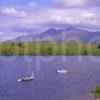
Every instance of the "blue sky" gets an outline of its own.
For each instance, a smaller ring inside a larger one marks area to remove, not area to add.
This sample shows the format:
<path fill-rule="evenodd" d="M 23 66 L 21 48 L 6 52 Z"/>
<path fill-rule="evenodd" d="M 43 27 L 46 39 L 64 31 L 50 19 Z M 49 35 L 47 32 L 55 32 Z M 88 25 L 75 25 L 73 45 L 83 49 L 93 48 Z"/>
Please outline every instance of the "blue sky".
<path fill-rule="evenodd" d="M 100 30 L 100 13 L 99 15 L 100 9 L 100 0 L 0 0 L 0 39 L 1 41 L 18 37 L 19 36 L 30 34 L 36 34 L 42 31 L 52 27 L 57 28 L 67 28 L 65 27 L 69 25 L 78 28 L 85 29 L 87 30 L 96 31 Z"/>
<path fill-rule="evenodd" d="M 1 2 L 0 0 L 0 5 L 1 7 L 6 6 L 12 6 L 16 5 L 14 6 L 19 5 L 26 5 L 31 2 L 33 2 L 41 6 L 46 6 L 52 4 L 53 4 L 53 0 L 2 0 Z"/>

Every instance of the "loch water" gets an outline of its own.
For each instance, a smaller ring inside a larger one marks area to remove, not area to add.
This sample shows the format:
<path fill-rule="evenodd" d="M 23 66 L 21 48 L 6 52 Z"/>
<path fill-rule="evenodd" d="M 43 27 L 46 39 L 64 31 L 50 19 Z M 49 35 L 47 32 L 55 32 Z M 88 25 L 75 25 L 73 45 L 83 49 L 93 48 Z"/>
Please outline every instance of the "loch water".
<path fill-rule="evenodd" d="M 93 89 L 97 86 L 100 86 L 100 63 L 99 61 L 100 57 L 95 57 L 94 59 L 90 57 L 86 56 L 81 57 L 75 56 L 64 56 L 66 57 L 58 56 L 30 56 L 32 57 L 24 56 L 19 56 L 7 57 L 1 56 L 0 59 L 0 100 L 95 100 L 95 98 L 91 91 Z M 17 80 L 20 78 L 22 78 L 31 74 L 31 72 L 33 72 L 35 77 L 32 81 L 24 82 L 18 82 Z M 67 74 L 64 74 L 56 73 L 57 68 L 58 69 L 62 69 L 64 68 L 69 71 L 68 72 Z"/>

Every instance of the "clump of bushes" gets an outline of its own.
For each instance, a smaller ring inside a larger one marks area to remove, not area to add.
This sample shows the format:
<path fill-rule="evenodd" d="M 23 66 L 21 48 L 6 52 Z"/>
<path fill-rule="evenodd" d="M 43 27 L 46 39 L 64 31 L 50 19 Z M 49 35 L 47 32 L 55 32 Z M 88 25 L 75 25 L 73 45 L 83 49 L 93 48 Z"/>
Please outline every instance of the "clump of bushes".
<path fill-rule="evenodd" d="M 100 44 L 96 47 L 99 49 L 100 49 Z"/>
<path fill-rule="evenodd" d="M 6 43 L 0 44 L 0 55 L 8 56 L 17 55 L 68 55 L 72 56 L 79 55 L 89 55 L 87 54 L 96 55 L 100 55 L 100 51 L 98 48 L 97 50 L 97 45 L 92 44 L 91 46 L 91 50 L 89 51 L 87 50 L 88 44 L 84 44 L 83 43 L 82 48 L 78 48 L 78 45 L 75 43 L 58 42 L 50 42 L 40 43 L 24 42 L 26 43 L 22 42 L 13 42 L 11 43 Z"/>
<path fill-rule="evenodd" d="M 92 91 L 95 95 L 96 97 L 100 98 L 100 87 L 96 87 L 96 89 Z"/>

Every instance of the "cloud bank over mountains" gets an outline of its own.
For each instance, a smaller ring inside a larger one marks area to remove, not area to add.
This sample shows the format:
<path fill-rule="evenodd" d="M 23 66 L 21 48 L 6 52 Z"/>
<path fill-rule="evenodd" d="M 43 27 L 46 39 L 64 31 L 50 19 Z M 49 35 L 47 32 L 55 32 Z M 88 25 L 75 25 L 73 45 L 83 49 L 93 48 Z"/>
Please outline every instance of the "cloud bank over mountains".
<path fill-rule="evenodd" d="M 98 30 L 100 30 L 100 12 L 99 14 L 100 8 L 100 1 L 98 0 L 51 0 L 50 2 L 46 0 L 42 0 L 41 4 L 39 1 L 40 0 L 23 0 L 23 2 L 20 1 L 22 0 L 9 0 L 7 1 L 5 0 L 1 2 L 0 7 L 0 34 L 0 38 L 7 39 L 8 36 L 12 38 L 15 37 L 17 37 L 23 35 L 39 33 L 41 31 L 51 27 L 60 28 L 64 27 L 64 28 L 69 25 L 78 28 L 95 31 Z"/>

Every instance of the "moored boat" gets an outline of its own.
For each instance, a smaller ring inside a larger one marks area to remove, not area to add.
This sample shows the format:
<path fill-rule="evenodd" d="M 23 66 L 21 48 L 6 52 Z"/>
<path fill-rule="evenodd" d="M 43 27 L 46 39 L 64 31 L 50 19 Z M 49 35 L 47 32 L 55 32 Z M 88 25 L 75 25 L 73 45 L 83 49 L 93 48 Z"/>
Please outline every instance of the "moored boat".
<path fill-rule="evenodd" d="M 64 74 L 68 73 L 68 70 L 64 69 L 60 70 L 58 70 L 55 72 Z"/>
<path fill-rule="evenodd" d="M 29 81 L 33 80 L 34 78 L 34 76 L 29 76 L 31 77 L 25 77 L 21 79 L 18 79 L 18 82 Z"/>

